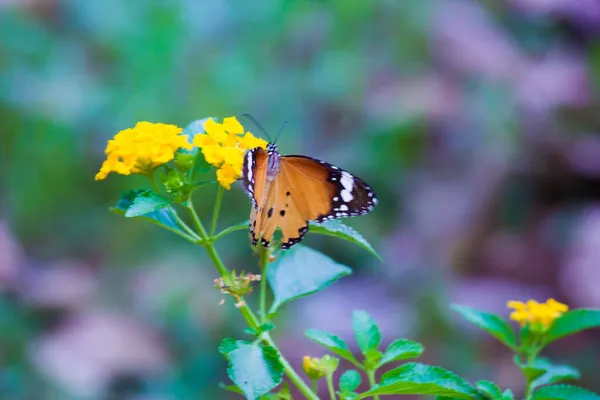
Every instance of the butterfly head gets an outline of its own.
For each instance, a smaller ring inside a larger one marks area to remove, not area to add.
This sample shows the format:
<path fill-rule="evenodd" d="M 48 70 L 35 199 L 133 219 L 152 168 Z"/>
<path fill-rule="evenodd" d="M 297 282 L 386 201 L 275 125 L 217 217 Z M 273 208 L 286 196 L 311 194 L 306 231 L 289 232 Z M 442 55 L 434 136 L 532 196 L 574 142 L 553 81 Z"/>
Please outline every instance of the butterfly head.
<path fill-rule="evenodd" d="M 267 146 L 266 150 L 269 156 L 271 156 L 275 153 L 278 153 L 278 146 L 274 143 L 269 143 Z"/>

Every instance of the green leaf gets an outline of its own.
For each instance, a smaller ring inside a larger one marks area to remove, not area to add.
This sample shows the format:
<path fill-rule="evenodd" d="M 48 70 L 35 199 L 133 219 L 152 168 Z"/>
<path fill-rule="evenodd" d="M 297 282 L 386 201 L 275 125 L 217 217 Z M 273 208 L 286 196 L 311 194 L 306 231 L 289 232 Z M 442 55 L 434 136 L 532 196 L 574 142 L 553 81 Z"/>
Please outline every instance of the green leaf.
<path fill-rule="evenodd" d="M 189 180 L 194 181 L 200 175 L 206 172 L 210 169 L 211 165 L 207 163 L 203 154 L 199 149 L 195 149 L 195 157 L 193 165 L 189 172 Z M 199 119 L 191 122 L 183 129 L 182 134 L 187 135 L 190 143 L 192 142 L 195 135 L 205 132 L 204 128 L 204 124 L 209 117 Z"/>
<path fill-rule="evenodd" d="M 309 329 L 305 331 L 305 335 L 308 339 L 312 340 L 321 345 L 327 348 L 335 354 L 345 359 L 358 364 L 358 362 L 354 356 L 353 356 L 344 340 L 338 336 L 329 333 L 324 331 L 313 329 Z"/>
<path fill-rule="evenodd" d="M 276 326 L 270 323 L 265 323 L 263 324 L 262 324 L 256 328 L 251 328 L 249 327 L 244 329 L 245 332 L 251 335 L 256 336 L 260 336 L 263 332 L 267 332 L 274 329 L 275 327 Z"/>
<path fill-rule="evenodd" d="M 209 171 L 211 166 L 206 160 L 204 155 L 201 150 L 196 150 L 194 161 L 192 167 L 189 172 L 189 177 L 190 181 L 194 182 L 194 186 L 201 186 L 200 183 L 204 184 L 205 183 L 209 183 L 213 181 L 204 181 L 196 182 L 199 176 Z"/>
<path fill-rule="evenodd" d="M 568 365 L 559 365 L 553 364 L 550 360 L 543 358 L 537 358 L 534 363 L 529 365 L 521 363 L 519 359 L 515 361 L 521 368 L 524 374 L 531 383 L 532 390 L 544 385 L 562 382 L 566 380 L 580 379 L 580 374 L 578 370 Z"/>
<path fill-rule="evenodd" d="M 600 310 L 596 309 L 575 309 L 564 314 L 553 323 L 546 334 L 546 344 L 563 337 L 583 330 L 598 327 L 600 327 Z"/>
<path fill-rule="evenodd" d="M 170 205 L 171 201 L 150 190 L 146 190 L 137 194 L 133 201 L 125 213 L 125 217 L 131 218 L 146 215 L 157 211 Z"/>
<path fill-rule="evenodd" d="M 245 220 L 245 221 L 239 223 L 231 226 L 225 229 L 214 236 L 214 239 L 217 240 L 226 235 L 235 231 L 242 230 L 248 230 L 249 228 L 249 220 Z"/>
<path fill-rule="evenodd" d="M 373 350 L 377 350 L 381 339 L 381 335 L 378 327 L 373 319 L 367 312 L 359 310 L 355 310 L 353 314 L 352 322 L 355 338 L 363 354 L 366 354 Z"/>
<path fill-rule="evenodd" d="M 138 217 L 137 218 L 145 219 L 151 222 L 169 230 L 185 234 L 185 232 L 181 229 L 173 215 L 173 210 L 169 207 L 167 208 L 163 208 Z M 124 215 L 132 205 L 137 196 L 148 191 L 146 190 L 132 190 L 122 194 L 122 195 L 115 207 L 110 208 L 111 211 L 117 214 Z"/>
<path fill-rule="evenodd" d="M 237 341 L 227 338 L 222 341 L 219 350 L 229 361 L 227 372 L 229 377 L 243 392 L 248 399 L 255 399 L 268 393 L 281 383 L 284 369 L 281 363 L 276 349 L 270 346 L 263 345 L 241 341 Z"/>
<path fill-rule="evenodd" d="M 514 400 L 514 396 L 513 392 L 509 389 L 507 389 L 503 392 L 502 396 L 502 400 Z"/>
<path fill-rule="evenodd" d="M 227 391 L 230 392 L 243 395 L 244 393 L 240 388 L 235 385 L 227 385 L 221 382 L 218 386 L 222 389 Z"/>
<path fill-rule="evenodd" d="M 600 395 L 580 387 L 569 385 L 550 385 L 538 389 L 533 393 L 532 400 L 600 400 Z"/>
<path fill-rule="evenodd" d="M 423 345 L 417 342 L 405 339 L 397 339 L 389 345 L 387 349 L 383 355 L 379 363 L 378 367 L 390 362 L 401 360 L 405 360 L 419 357 L 423 353 L 424 349 Z"/>
<path fill-rule="evenodd" d="M 493 399 L 498 399 L 498 400 L 502 399 L 503 395 L 500 388 L 494 383 L 489 381 L 483 380 L 482 380 L 478 382 L 477 381 L 476 388 L 483 392 L 489 396 Z"/>
<path fill-rule="evenodd" d="M 354 229 L 338 220 L 330 220 L 320 223 L 311 223 L 309 226 L 309 232 L 323 235 L 332 236 L 349 241 L 360 246 L 369 252 L 381 261 L 384 261 L 381 257 L 364 237 Z"/>
<path fill-rule="evenodd" d="M 365 392 L 360 394 L 357 399 L 366 398 L 375 395 L 410 394 L 421 394 L 443 396 L 459 399 L 484 399 L 486 398 L 461 377 L 451 372 L 440 367 L 427 365 L 419 363 L 409 363 L 389 371 L 382 376 L 381 382 Z"/>
<path fill-rule="evenodd" d="M 274 294 L 274 300 L 269 314 L 276 311 L 282 304 L 308 295 L 320 291 L 342 277 L 351 274 L 351 269 L 334 261 L 320 252 L 298 244 L 293 248 L 280 255 L 274 263 L 269 264 L 267 271 L 267 277 Z"/>
<path fill-rule="evenodd" d="M 451 308 L 459 312 L 465 319 L 491 334 L 513 350 L 517 350 L 516 337 L 514 331 L 507 322 L 497 315 L 489 313 L 482 312 L 469 307 L 454 305 Z"/>
<path fill-rule="evenodd" d="M 339 386 L 340 390 L 344 393 L 351 393 L 355 391 L 361 383 L 361 377 L 359 373 L 355 370 L 347 370 L 341 375 L 339 382 Z"/>

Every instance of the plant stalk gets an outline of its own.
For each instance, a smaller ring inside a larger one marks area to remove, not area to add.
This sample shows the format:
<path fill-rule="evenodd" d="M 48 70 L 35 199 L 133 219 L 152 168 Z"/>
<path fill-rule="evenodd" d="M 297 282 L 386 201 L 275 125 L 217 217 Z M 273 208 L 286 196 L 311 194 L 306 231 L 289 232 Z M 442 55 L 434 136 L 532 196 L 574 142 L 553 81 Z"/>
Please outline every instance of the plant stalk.
<path fill-rule="evenodd" d="M 317 396 L 298 374 L 293 368 L 278 348 L 268 332 L 264 332 L 260 337 L 263 341 L 272 347 L 277 350 L 281 364 L 287 377 L 308 400 L 319 400 Z M 218 271 L 221 276 L 229 274 L 228 270 L 225 266 L 217 252 L 212 241 L 208 240 L 209 237 L 203 225 L 196 212 L 191 199 L 186 202 L 186 207 L 190 213 L 196 229 L 198 230 L 198 234 L 203 242 L 199 243 L 205 248 Z M 259 320 L 247 304 L 239 308 L 242 315 L 250 328 L 257 328 L 260 324 Z M 268 253 L 264 260 L 268 261 Z M 261 283 L 261 289 L 263 285 L 266 287 L 266 285 Z M 262 281 L 266 281 L 266 276 Z"/>
<path fill-rule="evenodd" d="M 267 319 L 266 303 L 267 285 L 267 279 L 266 275 L 268 263 L 269 255 L 269 250 L 266 248 L 260 248 L 260 268 L 261 272 L 260 291 L 260 314 L 261 323 L 265 323 Z"/>
<path fill-rule="evenodd" d="M 375 374 L 375 370 L 373 369 L 369 369 L 368 368 L 367 373 L 369 384 L 371 389 L 376 385 Z M 379 395 L 376 394 L 372 396 L 374 400 L 379 400 Z"/>
<path fill-rule="evenodd" d="M 216 199 L 214 207 L 211 226 L 210 233 L 210 238 L 212 239 L 215 233 L 216 228 L 221 206 L 224 190 L 224 188 L 220 185 L 218 185 L 218 190 Z"/>
<path fill-rule="evenodd" d="M 333 379 L 333 374 L 330 373 L 326 375 L 326 379 L 329 393 L 330 397 L 331 400 L 336 400 L 335 389 L 334 390 Z"/>

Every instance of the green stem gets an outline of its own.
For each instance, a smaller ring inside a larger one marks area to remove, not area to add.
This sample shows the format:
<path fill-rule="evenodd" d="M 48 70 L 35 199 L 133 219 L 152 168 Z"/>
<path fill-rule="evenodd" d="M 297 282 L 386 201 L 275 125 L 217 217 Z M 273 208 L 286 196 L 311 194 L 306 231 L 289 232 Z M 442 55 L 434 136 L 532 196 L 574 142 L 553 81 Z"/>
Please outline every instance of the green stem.
<path fill-rule="evenodd" d="M 297 373 L 285 358 L 268 333 L 264 332 L 261 336 L 262 340 L 272 347 L 277 350 L 281 364 L 284 368 L 285 373 L 288 378 L 308 400 L 319 400 L 317 396 Z M 190 213 L 195 226 L 203 242 L 199 244 L 204 246 L 218 271 L 221 276 L 229 274 L 229 272 L 223 263 L 216 250 L 212 241 L 208 240 L 208 236 L 206 231 L 193 206 L 191 199 L 187 202 L 186 207 Z M 239 308 L 242 315 L 250 328 L 257 328 L 260 324 L 259 320 L 247 304 Z"/>
<path fill-rule="evenodd" d="M 312 379 L 311 382 L 311 388 L 313 393 L 318 394 L 318 380 L 316 379 Z"/>
<path fill-rule="evenodd" d="M 536 360 L 538 354 L 541 349 L 541 347 L 535 347 L 527 353 L 527 365 L 529 366 L 533 366 Z M 533 394 L 533 391 L 531 385 L 532 384 L 534 380 L 527 378 L 525 397 L 525 400 L 530 400 Z"/>
<path fill-rule="evenodd" d="M 212 220 L 210 232 L 210 237 L 213 238 L 216 228 L 221 206 L 224 190 L 224 188 L 220 185 L 218 185 L 218 188 L 217 195 L 214 207 Z"/>
<path fill-rule="evenodd" d="M 326 375 L 326 379 L 330 397 L 331 400 L 336 400 L 335 390 L 333 384 L 333 374 L 330 373 Z"/>
<path fill-rule="evenodd" d="M 375 370 L 373 369 L 368 369 L 367 372 L 368 379 L 370 386 L 370 388 L 372 388 L 376 385 L 375 374 Z M 377 395 L 373 395 L 373 399 L 375 400 L 379 400 L 379 396 Z"/>
<path fill-rule="evenodd" d="M 266 303 L 267 283 L 267 279 L 266 274 L 269 256 L 269 251 L 267 248 L 261 247 L 260 252 L 260 268 L 261 272 L 260 291 L 260 313 L 261 323 L 265 323 L 267 319 Z"/>
<path fill-rule="evenodd" d="M 189 235 L 194 238 L 196 243 L 199 244 L 204 245 L 205 240 L 206 242 L 206 237 L 201 237 L 195 232 L 181 219 L 176 211 L 173 207 L 169 207 L 169 210 L 176 221 L 181 228 Z"/>

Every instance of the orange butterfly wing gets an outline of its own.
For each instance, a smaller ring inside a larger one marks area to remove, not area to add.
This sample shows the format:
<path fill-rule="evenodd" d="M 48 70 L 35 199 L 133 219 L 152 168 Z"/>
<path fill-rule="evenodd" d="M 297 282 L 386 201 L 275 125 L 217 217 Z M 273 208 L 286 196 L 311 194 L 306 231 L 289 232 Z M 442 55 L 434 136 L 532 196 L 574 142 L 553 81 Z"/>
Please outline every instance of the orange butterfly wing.
<path fill-rule="evenodd" d="M 247 192 L 253 203 L 250 226 L 253 246 L 262 237 L 261 245 L 269 246 L 275 230 L 280 227 L 283 234 L 282 248 L 288 248 L 301 241 L 308 229 L 309 221 L 320 221 L 363 214 L 372 210 L 378 202 L 370 188 L 361 180 L 347 172 L 325 162 L 302 156 L 285 156 L 280 158 L 277 173 L 271 181 L 266 178 L 270 154 L 280 157 L 275 148 L 271 153 L 257 147 L 246 154 L 243 177 Z"/>

